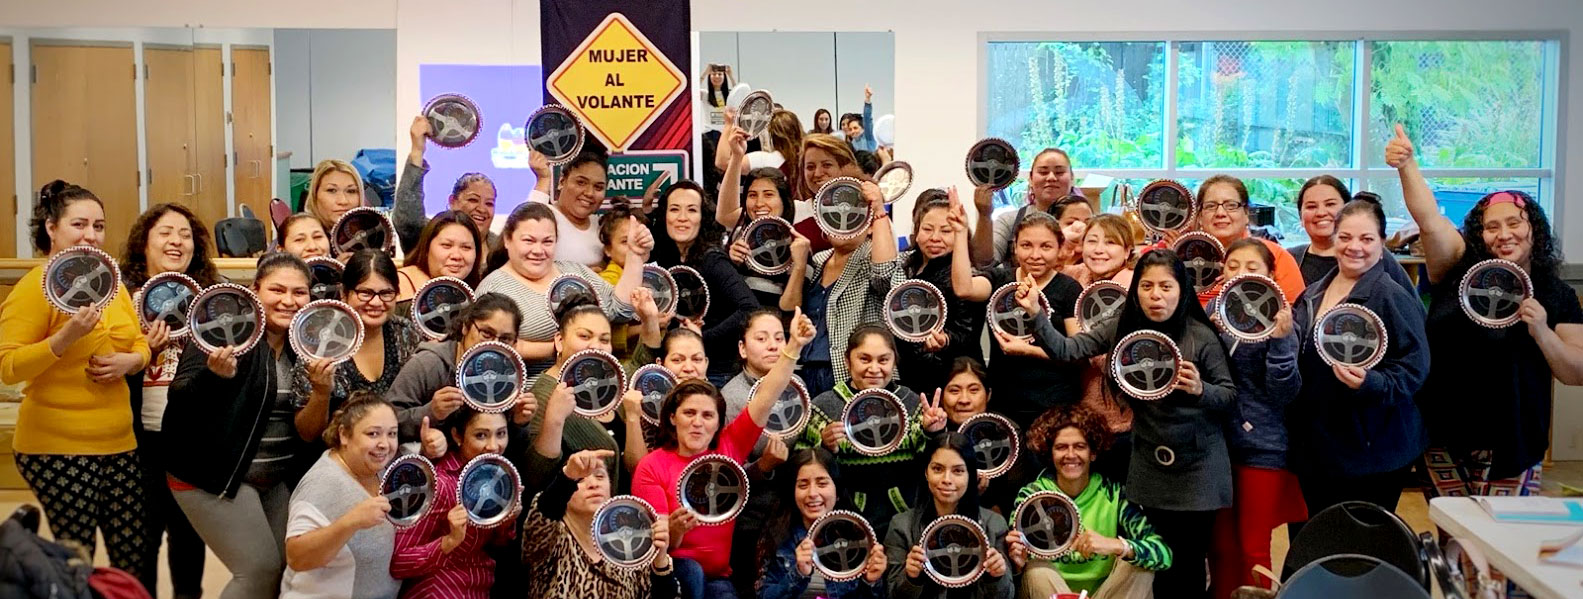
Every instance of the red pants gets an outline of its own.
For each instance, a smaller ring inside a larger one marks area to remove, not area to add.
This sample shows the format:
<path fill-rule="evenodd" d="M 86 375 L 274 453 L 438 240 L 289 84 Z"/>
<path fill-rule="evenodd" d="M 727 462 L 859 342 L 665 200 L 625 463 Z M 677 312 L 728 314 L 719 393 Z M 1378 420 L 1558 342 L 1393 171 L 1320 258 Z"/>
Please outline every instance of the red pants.
<path fill-rule="evenodd" d="M 1248 585 L 1269 588 L 1271 582 L 1251 570 L 1256 564 L 1271 568 L 1271 536 L 1274 529 L 1283 524 L 1307 519 L 1307 508 L 1296 477 L 1291 471 L 1238 465 L 1233 467 L 1234 485 L 1234 506 L 1219 512 L 1215 523 L 1213 544 L 1209 557 L 1211 572 L 1211 596 L 1217 599 L 1228 599 L 1237 586 Z"/>

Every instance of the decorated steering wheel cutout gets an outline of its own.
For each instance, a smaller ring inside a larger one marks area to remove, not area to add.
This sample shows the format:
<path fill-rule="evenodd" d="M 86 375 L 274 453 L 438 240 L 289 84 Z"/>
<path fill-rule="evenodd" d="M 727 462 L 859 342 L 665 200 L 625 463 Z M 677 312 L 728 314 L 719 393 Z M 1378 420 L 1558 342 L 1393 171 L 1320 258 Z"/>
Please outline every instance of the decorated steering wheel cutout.
<path fill-rule="evenodd" d="M 951 588 L 961 588 L 976 582 L 984 572 L 990 546 L 983 528 L 975 521 L 959 515 L 952 514 L 937 518 L 925 528 L 919 540 L 925 555 L 925 571 L 930 578 L 940 585 Z"/>
<path fill-rule="evenodd" d="M 185 274 L 174 272 L 166 272 L 152 277 L 147 280 L 134 299 L 141 327 L 146 331 L 157 322 L 164 322 L 169 330 L 169 339 L 174 340 L 184 339 L 190 333 L 187 317 L 188 308 L 201 290 L 197 283 Z"/>
<path fill-rule="evenodd" d="M 391 507 L 386 516 L 393 525 L 404 528 L 416 525 L 428 512 L 433 505 L 436 494 L 436 476 L 432 463 L 421 455 L 409 454 L 398 457 L 385 467 L 381 475 L 380 492 L 389 502 Z"/>
<path fill-rule="evenodd" d="M 657 511 L 646 501 L 631 495 L 621 495 L 610 498 L 597 509 L 592 520 L 592 539 L 598 551 L 611 565 L 624 569 L 640 569 L 648 566 L 657 553 L 653 538 L 654 528 L 659 519 Z"/>
<path fill-rule="evenodd" d="M 685 319 L 699 319 L 704 317 L 708 312 L 710 304 L 710 291 L 704 278 L 698 271 L 690 267 L 682 265 L 672 266 L 668 271 L 677 288 L 675 316 Z"/>
<path fill-rule="evenodd" d="M 1167 231 L 1183 231 L 1192 225 L 1197 210 L 1196 201 L 1190 191 L 1177 181 L 1160 179 L 1152 181 L 1143 187 L 1136 197 L 1135 206 L 1140 221 L 1145 228 L 1155 233 L 1163 233 Z"/>
<path fill-rule="evenodd" d="M 581 150 L 584 144 L 585 132 L 578 119 L 566 108 L 557 104 L 547 104 L 533 113 L 526 123 L 525 134 L 529 148 L 545 156 L 550 165 L 557 166 L 569 163 Z"/>
<path fill-rule="evenodd" d="M 1276 316 L 1287 305 L 1287 301 L 1277 283 L 1267 276 L 1249 273 L 1234 277 L 1226 282 L 1216 302 L 1215 311 L 1217 323 L 1222 331 L 1241 341 L 1256 342 L 1266 340 L 1274 333 Z"/>
<path fill-rule="evenodd" d="M 316 256 L 305 260 L 310 272 L 310 289 L 309 296 L 311 300 L 337 300 L 342 299 L 342 281 L 344 269 L 344 264 L 333 258 L 322 256 Z"/>
<path fill-rule="evenodd" d="M 1520 310 L 1522 302 L 1533 296 L 1533 285 L 1526 271 L 1513 262 L 1497 259 L 1488 259 L 1473 265 L 1463 277 L 1459 286 L 1459 302 L 1465 314 L 1476 323 L 1489 328 L 1502 328 L 1514 325 L 1521 321 Z"/>
<path fill-rule="evenodd" d="M 375 249 L 394 256 L 396 238 L 394 226 L 388 216 L 373 208 L 367 207 L 357 207 L 346 212 L 337 221 L 331 231 L 331 238 L 337 255 L 355 252 L 366 249 Z"/>
<path fill-rule="evenodd" d="M 991 479 L 1004 475 L 1012 469 L 1020 454 L 1020 436 L 1015 425 L 1004 416 L 986 412 L 969 417 L 958 427 L 958 432 L 967 437 L 974 449 L 976 466 L 980 477 Z"/>
<path fill-rule="evenodd" d="M 833 510 L 819 517 L 808 529 L 808 538 L 812 539 L 814 567 L 829 581 L 840 582 L 854 580 L 864 573 L 867 559 L 872 547 L 877 543 L 877 538 L 872 528 L 862 516 L 851 511 Z"/>
<path fill-rule="evenodd" d="M 1014 147 L 1006 141 L 996 138 L 986 138 L 975 143 L 968 152 L 965 161 L 966 174 L 969 181 L 976 187 L 987 185 L 996 190 L 1004 189 L 1015 182 L 1020 168 L 1020 159 Z"/>
<path fill-rule="evenodd" d="M 453 277 L 444 276 L 433 278 L 417 290 L 411 302 L 411 315 L 420 332 L 431 341 L 441 341 L 449 335 L 453 323 L 462 311 L 470 305 L 475 298 L 473 291 L 463 280 Z"/>
<path fill-rule="evenodd" d="M 764 434 L 775 436 L 788 442 L 801 435 L 811 416 L 811 397 L 802 380 L 797 375 L 792 375 L 785 389 L 773 405 L 763 430 Z M 750 388 L 749 397 L 754 396 L 763 380 L 761 379 Z"/>
<path fill-rule="evenodd" d="M 1031 340 L 1034 336 L 1034 328 L 1035 316 L 1027 313 L 1016 299 L 1018 283 L 1012 282 L 997 289 L 990 297 L 987 303 L 987 316 L 989 324 L 996 331 L 1015 337 Z M 1041 290 L 1039 294 L 1039 300 L 1042 311 L 1047 314 L 1051 311 L 1049 301 Z"/>
<path fill-rule="evenodd" d="M 78 245 L 56 253 L 46 261 L 41 277 L 45 298 L 57 311 L 67 314 L 74 314 L 81 309 L 90 307 L 101 308 L 108 305 L 120 288 L 121 274 L 115 260 L 106 252 L 88 245 Z"/>
<path fill-rule="evenodd" d="M 188 320 L 194 344 L 205 353 L 212 353 L 223 347 L 233 347 L 236 355 L 245 354 L 253 348 L 263 335 L 264 312 L 258 298 L 248 288 L 228 283 L 220 283 L 205 289 L 193 301 L 189 307 Z"/>
<path fill-rule="evenodd" d="M 760 137 L 769 127 L 774 113 L 774 102 L 769 92 L 762 90 L 758 90 L 750 93 L 744 97 L 739 107 L 736 122 L 737 126 L 745 131 L 750 139 Z"/>
<path fill-rule="evenodd" d="M 1116 345 L 1109 362 L 1111 375 L 1121 389 L 1133 398 L 1146 401 L 1158 400 L 1170 394 L 1181 370 L 1182 356 L 1176 343 L 1166 335 L 1152 330 L 1140 330 L 1123 337 Z"/>
<path fill-rule="evenodd" d="M 1316 347 L 1321 358 L 1330 366 L 1358 367 L 1366 370 L 1372 368 L 1384 359 L 1389 344 L 1388 332 L 1379 316 L 1364 306 L 1352 303 L 1343 303 L 1335 306 L 1321 316 L 1315 323 L 1314 336 Z"/>
<path fill-rule="evenodd" d="M 889 454 L 899 447 L 907 435 L 910 424 L 910 416 L 904 403 L 893 393 L 884 389 L 872 388 L 857 392 L 847 403 L 843 410 L 840 420 L 848 441 L 856 452 L 869 456 L 881 456 Z"/>
<path fill-rule="evenodd" d="M 422 112 L 430 124 L 430 138 L 439 146 L 452 149 L 466 146 L 476 139 L 482 127 L 481 114 L 476 104 L 462 94 L 443 94 L 430 100 Z"/>
<path fill-rule="evenodd" d="M 794 240 L 793 227 L 783 219 L 773 216 L 763 216 L 750 223 L 743 233 L 748 249 L 748 255 L 745 262 L 750 269 L 762 275 L 771 276 L 783 274 L 789 271 L 792 265 L 791 245 Z"/>
<path fill-rule="evenodd" d="M 1221 243 L 1211 235 L 1201 232 L 1189 232 L 1180 236 L 1172 247 L 1183 263 L 1195 292 L 1202 293 L 1210 289 L 1222 273 L 1224 266 L 1225 252 Z"/>
<path fill-rule="evenodd" d="M 545 297 L 551 314 L 559 314 L 563 306 L 575 298 L 582 298 L 582 301 L 598 306 L 601 304 L 597 289 L 593 283 L 579 275 L 571 274 L 565 274 L 558 277 L 551 282 Z"/>
<path fill-rule="evenodd" d="M 469 523 L 479 528 L 491 528 L 506 523 L 513 517 L 523 492 L 520 475 L 510 461 L 497 454 L 485 453 L 470 460 L 463 468 L 458 478 L 457 500 L 466 513 Z"/>
<path fill-rule="evenodd" d="M 630 377 L 630 388 L 642 394 L 642 419 L 653 427 L 658 425 L 664 398 L 678 383 L 676 376 L 663 366 L 656 364 L 647 364 L 636 369 Z"/>
<path fill-rule="evenodd" d="M 886 296 L 884 306 L 884 322 L 897 338 L 908 342 L 921 343 L 932 335 L 943 330 L 948 313 L 946 301 L 940 290 L 927 281 L 912 279 L 893 286 Z"/>
<path fill-rule="evenodd" d="M 878 169 L 873 178 L 888 206 L 902 197 L 911 186 L 913 182 L 914 175 L 912 167 L 906 161 L 893 161 Z"/>
<path fill-rule="evenodd" d="M 1114 281 L 1104 280 L 1091 283 L 1082 290 L 1075 301 L 1077 316 L 1082 331 L 1091 332 L 1099 323 L 1116 317 L 1124 307 L 1128 292 L 1126 287 Z"/>
<path fill-rule="evenodd" d="M 618 360 L 612 354 L 596 349 L 585 349 L 571 355 L 562 366 L 558 379 L 567 385 L 574 398 L 574 413 L 590 418 L 597 418 L 614 410 L 619 407 L 622 393 L 626 387 L 625 374 Z"/>
<path fill-rule="evenodd" d="M 863 196 L 861 184 L 857 179 L 846 177 L 837 177 L 826 182 L 817 192 L 814 199 L 815 220 L 821 230 L 832 239 L 844 240 L 858 237 L 867 231 L 873 216 L 868 202 Z"/>
<path fill-rule="evenodd" d="M 1077 506 L 1071 499 L 1057 491 L 1040 491 L 1031 495 L 1019 505 L 1012 517 L 1012 528 L 1021 534 L 1029 554 L 1036 559 L 1055 560 L 1071 552 L 1083 529 Z"/>
<path fill-rule="evenodd" d="M 514 404 L 518 395 L 526 389 L 525 367 L 519 355 L 512 346 L 496 341 L 484 341 L 467 350 L 457 362 L 455 384 L 462 392 L 465 402 L 476 410 L 488 413 L 500 413 L 509 410 Z"/>
<path fill-rule="evenodd" d="M 289 331 L 289 340 L 296 355 L 313 360 L 328 360 L 338 363 L 351 358 L 360 348 L 365 332 L 360 316 L 351 306 L 336 300 L 316 300 L 301 308 L 293 318 Z"/>
<path fill-rule="evenodd" d="M 644 265 L 641 277 L 642 286 L 649 289 L 662 318 L 667 319 L 675 315 L 678 293 L 676 282 L 668 270 L 655 264 L 650 263 Z"/>
<path fill-rule="evenodd" d="M 686 466 L 679 477 L 677 489 L 680 505 L 695 515 L 701 525 L 717 525 L 730 521 L 738 515 L 746 505 L 749 493 L 749 483 L 746 472 L 737 462 L 726 456 L 712 453 L 699 456 Z"/>

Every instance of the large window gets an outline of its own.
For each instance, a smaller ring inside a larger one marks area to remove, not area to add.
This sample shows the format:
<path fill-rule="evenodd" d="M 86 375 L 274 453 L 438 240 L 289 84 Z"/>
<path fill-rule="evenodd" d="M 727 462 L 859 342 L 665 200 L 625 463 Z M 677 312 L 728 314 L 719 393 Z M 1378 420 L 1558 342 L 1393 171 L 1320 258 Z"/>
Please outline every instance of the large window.
<path fill-rule="evenodd" d="M 1306 178 L 1323 173 L 1340 177 L 1355 191 L 1370 190 L 1384 197 L 1392 231 L 1409 223 L 1394 170 L 1383 164 L 1383 147 L 1399 122 L 1412 134 L 1420 162 L 1445 214 L 1459 223 L 1472 203 L 1491 190 L 1520 188 L 1551 209 L 1557 42 L 1544 40 L 1403 40 L 1383 39 L 1271 41 L 1252 40 L 992 41 L 988 43 L 986 134 L 1011 141 L 1026 163 L 1044 146 L 1068 150 L 1079 173 L 1112 177 L 1102 200 L 1109 209 L 1120 183 L 1131 183 L 1134 190 L 1152 178 L 1172 178 L 1191 186 L 1215 173 L 1229 173 L 1247 181 L 1254 203 L 1276 207 L 1276 231 L 1288 245 L 1307 241 L 1296 216 L 1296 192 Z M 1021 204 L 1026 185 L 1021 180 L 996 198 L 1000 206 Z"/>

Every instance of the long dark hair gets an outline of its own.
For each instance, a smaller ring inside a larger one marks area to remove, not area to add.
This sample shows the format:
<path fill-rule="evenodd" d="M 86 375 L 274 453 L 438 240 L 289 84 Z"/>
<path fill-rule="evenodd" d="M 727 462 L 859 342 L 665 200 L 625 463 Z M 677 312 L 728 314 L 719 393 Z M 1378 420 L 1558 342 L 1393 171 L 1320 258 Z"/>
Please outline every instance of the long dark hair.
<path fill-rule="evenodd" d="M 1155 330 L 1179 341 L 1185 333 L 1189 320 L 1197 321 L 1213 329 L 1207 315 L 1198 301 L 1184 265 L 1174 251 L 1167 249 L 1157 249 L 1145 253 L 1137 262 L 1128 292 L 1127 300 L 1120 315 L 1115 335 L 1118 340 L 1125 335 L 1141 330 Z M 1156 322 L 1148 318 L 1141 304 L 1138 288 L 1146 270 L 1153 267 L 1163 267 L 1170 271 L 1180 291 L 1180 297 L 1175 311 L 1163 322 Z"/>
<path fill-rule="evenodd" d="M 201 286 L 206 287 L 222 281 L 219 272 L 210 256 L 212 244 L 207 228 L 190 209 L 180 204 L 163 203 L 152 207 L 141 215 L 134 223 L 129 235 L 120 265 L 127 287 L 132 290 L 142 287 L 149 277 L 146 250 L 150 231 L 156 222 L 170 212 L 178 213 L 187 220 L 192 231 L 193 254 L 185 273 Z"/>
<path fill-rule="evenodd" d="M 403 266 L 416 266 L 431 277 L 438 275 L 428 272 L 429 247 L 435 238 L 448 225 L 455 224 L 462 227 L 470 234 L 475 245 L 475 261 L 472 270 L 464 278 L 464 282 L 473 287 L 478 285 L 485 259 L 486 240 L 470 217 L 460 212 L 448 210 L 435 215 L 424 227 L 415 247 L 405 257 Z"/>
<path fill-rule="evenodd" d="M 937 209 L 950 209 L 948 191 L 937 188 L 931 188 L 920 193 L 915 201 L 912 215 L 913 233 L 909 241 L 915 245 L 918 229 L 921 225 L 922 217 L 930 211 Z M 928 262 L 921 249 L 915 249 L 906 258 L 904 264 L 905 272 L 910 276 L 916 276 Z M 940 258 L 948 258 L 952 254 L 948 252 Z M 965 230 L 954 234 L 968 234 Z"/>
<path fill-rule="evenodd" d="M 34 205 L 30 222 L 30 231 L 34 248 L 45 255 L 51 251 L 51 242 L 47 228 L 48 224 L 57 223 L 64 215 L 66 207 L 72 202 L 82 200 L 91 200 L 103 207 L 103 202 L 92 192 L 82 187 L 57 179 L 43 186 L 39 191 L 38 202 Z"/>
<path fill-rule="evenodd" d="M 671 266 L 694 262 L 708 251 L 722 251 L 723 229 L 713 218 L 714 203 L 699 184 L 691 180 L 683 179 L 668 186 L 660 195 L 654 217 L 649 225 L 654 238 L 654 246 L 651 256 L 652 261 L 662 266 Z M 688 256 L 683 256 L 674 240 L 670 238 L 665 221 L 670 199 L 677 193 L 684 190 L 696 192 L 700 199 L 700 217 L 699 230 L 696 237 L 689 247 Z"/>
<path fill-rule="evenodd" d="M 837 501 L 830 509 L 847 509 L 841 502 L 839 490 L 840 472 L 836 457 L 822 446 L 792 451 L 785 462 L 779 467 L 775 477 L 769 480 L 768 496 L 774 501 L 766 513 L 770 514 L 757 545 L 757 555 L 761 573 L 769 560 L 774 559 L 780 546 L 792 538 L 795 528 L 794 523 L 801 524 L 802 515 L 796 503 L 794 494 L 798 474 L 803 467 L 812 464 L 817 464 L 826 470 L 837 489 Z"/>
<path fill-rule="evenodd" d="M 1481 234 L 1483 226 L 1482 218 L 1492 198 L 1501 193 L 1510 194 L 1517 197 L 1521 203 L 1520 207 L 1531 228 L 1530 270 L 1536 278 L 1548 280 L 1554 278 L 1564 258 L 1554 238 L 1550 223 L 1542 208 L 1533 198 L 1524 192 L 1512 190 L 1492 193 L 1485 196 L 1467 213 L 1462 228 L 1462 233 L 1465 241 L 1467 258 L 1475 262 L 1495 257 L 1483 241 Z"/>
<path fill-rule="evenodd" d="M 832 134 L 834 131 L 834 119 L 829 110 L 820 107 L 814 114 L 813 127 L 808 133 Z M 818 123 L 820 114 L 826 116 L 826 125 L 821 129 Z"/>
<path fill-rule="evenodd" d="M 921 454 L 923 467 L 922 475 L 926 478 L 929 465 L 935 452 L 942 449 L 954 451 L 960 455 L 966 464 L 967 481 L 963 496 L 956 506 L 956 513 L 978 522 L 980 509 L 975 451 L 970 440 L 963 434 L 948 429 L 931 437 Z M 934 499 L 927 483 L 921 486 L 916 504 L 922 518 L 922 522 L 926 524 L 943 515 L 936 512 Z"/>

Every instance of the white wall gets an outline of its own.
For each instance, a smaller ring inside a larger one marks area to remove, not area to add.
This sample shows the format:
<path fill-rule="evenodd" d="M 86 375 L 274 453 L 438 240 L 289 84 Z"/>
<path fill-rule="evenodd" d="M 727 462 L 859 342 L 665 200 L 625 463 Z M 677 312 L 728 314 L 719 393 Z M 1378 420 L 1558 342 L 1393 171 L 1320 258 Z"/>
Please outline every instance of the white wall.
<path fill-rule="evenodd" d="M 388 129 L 396 111 L 396 32 L 391 29 L 276 29 L 275 34 L 276 56 L 277 150 L 291 151 L 291 168 L 310 168 L 319 161 L 332 158 L 350 161 L 361 148 L 393 148 Z"/>
<path fill-rule="evenodd" d="M 862 113 L 864 84 L 870 84 L 875 91 L 874 117 L 889 114 L 894 110 L 894 45 L 890 32 L 704 32 L 699 35 L 698 53 L 700 70 L 709 63 L 731 64 L 738 82 L 771 92 L 776 102 L 797 115 L 806 129 L 812 128 L 814 112 L 821 108 L 831 111 L 834 127 L 842 113 Z M 798 57 L 795 61 L 787 60 L 788 55 Z"/>
<path fill-rule="evenodd" d="M 308 168 L 313 167 L 310 100 L 311 96 L 310 77 L 311 68 L 310 29 L 276 29 L 274 33 L 275 50 L 273 60 L 276 68 L 275 85 L 275 120 L 277 152 L 291 152 L 288 168 Z"/>

